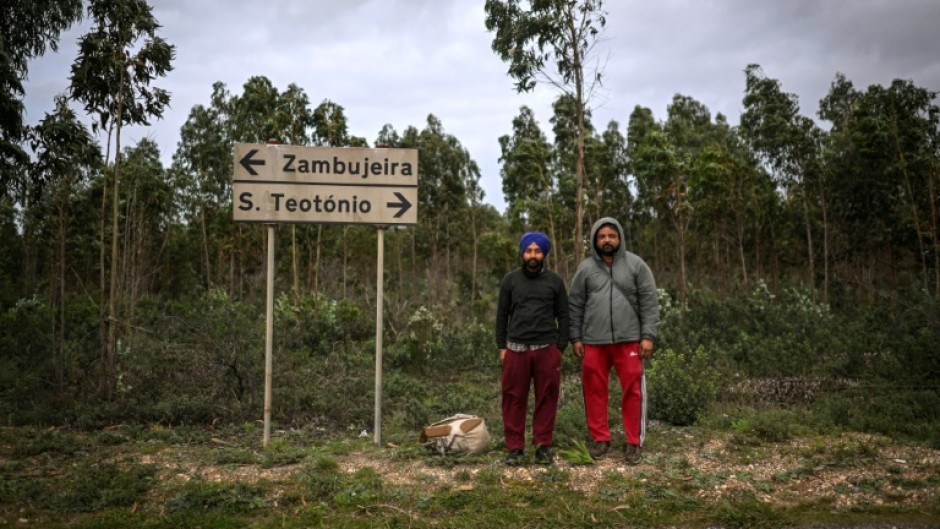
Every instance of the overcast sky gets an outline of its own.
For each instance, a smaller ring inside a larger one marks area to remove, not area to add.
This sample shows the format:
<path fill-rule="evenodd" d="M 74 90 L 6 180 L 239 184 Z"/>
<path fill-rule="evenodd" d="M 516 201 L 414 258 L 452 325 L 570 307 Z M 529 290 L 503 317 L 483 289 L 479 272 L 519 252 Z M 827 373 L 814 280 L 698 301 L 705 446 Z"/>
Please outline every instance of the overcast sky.
<path fill-rule="evenodd" d="M 550 104 L 558 94 L 547 87 L 516 95 L 504 64 L 490 49 L 493 35 L 484 30 L 484 0 L 151 0 L 163 37 L 177 48 L 173 71 L 155 84 L 172 92 L 172 108 L 149 128 L 133 127 L 124 132 L 126 146 L 147 135 L 159 143 L 165 165 L 169 165 L 181 127 L 194 104 L 208 104 L 212 82 L 223 81 L 235 95 L 251 75 L 266 75 L 281 92 L 292 82 L 306 90 L 313 108 L 326 98 L 344 106 L 351 134 L 374 140 L 385 122 L 401 132 L 410 124 L 423 129 L 428 113 L 439 117 L 446 132 L 460 140 L 481 168 L 485 200 L 502 211 L 505 206 L 500 180 L 498 137 L 511 132 L 511 122 L 523 104 L 532 108 L 544 132 L 551 141 Z M 601 129 L 614 119 L 624 128 L 635 105 L 650 107 L 658 120 L 665 119 L 666 107 L 676 93 L 691 96 L 737 125 L 744 88 L 744 68 L 751 63 L 760 64 L 767 76 L 780 80 L 785 91 L 798 94 L 803 114 L 813 118 L 836 73 L 841 72 L 859 88 L 903 78 L 935 91 L 940 88 L 940 0 L 798 0 L 776 1 L 726 0 L 607 0 L 607 26 L 598 49 L 604 63 L 605 83 L 592 103 L 594 126 Z M 37 123 L 52 106 L 53 95 L 65 91 L 78 37 L 88 29 L 87 22 L 63 35 L 60 50 L 31 62 L 25 102 L 28 123 Z"/>

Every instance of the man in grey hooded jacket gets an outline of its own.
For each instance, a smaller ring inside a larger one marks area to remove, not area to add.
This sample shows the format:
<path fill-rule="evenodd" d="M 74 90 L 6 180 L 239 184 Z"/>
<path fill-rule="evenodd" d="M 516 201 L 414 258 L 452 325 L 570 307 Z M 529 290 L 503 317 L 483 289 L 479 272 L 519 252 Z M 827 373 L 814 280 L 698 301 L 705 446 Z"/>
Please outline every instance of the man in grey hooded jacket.
<path fill-rule="evenodd" d="M 592 255 L 581 263 L 574 276 L 569 292 L 570 337 L 575 355 L 582 357 L 582 380 L 588 428 L 593 441 L 590 451 L 593 458 L 602 458 L 610 448 L 611 434 L 608 419 L 608 383 L 611 366 L 616 370 L 623 392 L 621 407 L 626 440 L 624 456 L 628 463 L 637 464 L 640 460 L 640 449 L 645 438 L 646 410 L 645 378 L 643 374 L 643 359 L 651 356 L 659 324 L 658 298 L 653 275 L 643 259 L 623 248 L 623 230 L 617 219 L 606 217 L 598 220 L 591 229 Z"/>

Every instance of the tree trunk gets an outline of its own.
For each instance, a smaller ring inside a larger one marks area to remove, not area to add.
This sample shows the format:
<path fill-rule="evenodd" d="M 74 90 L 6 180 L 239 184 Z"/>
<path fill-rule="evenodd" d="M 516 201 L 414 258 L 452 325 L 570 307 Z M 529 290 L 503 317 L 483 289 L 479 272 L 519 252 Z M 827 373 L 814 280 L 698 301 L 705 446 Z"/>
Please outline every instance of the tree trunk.
<path fill-rule="evenodd" d="M 105 173 L 102 189 L 102 194 L 100 218 L 101 226 L 99 242 L 99 324 L 98 332 L 99 338 L 99 373 L 98 388 L 100 397 L 105 398 L 105 386 L 108 351 L 108 325 L 106 308 L 107 294 L 106 280 L 108 271 L 106 257 L 107 219 L 107 199 L 109 190 L 108 181 L 108 175 Z M 108 144 L 110 148 L 110 137 Z M 113 174 L 113 170 L 108 172 Z"/>
<path fill-rule="evenodd" d="M 680 277 L 679 302 L 684 305 L 686 301 L 686 274 L 685 251 L 685 230 L 682 226 L 683 221 L 680 215 L 679 226 L 677 230 L 678 240 L 678 249 L 680 265 Z"/>
<path fill-rule="evenodd" d="M 577 117 L 576 190 L 576 223 L 574 236 L 575 240 L 574 254 L 576 262 L 580 263 L 582 256 L 584 207 L 583 203 L 585 168 L 585 156 L 584 139 L 585 135 L 584 114 L 584 87 L 582 53 L 573 14 L 570 10 L 575 7 L 571 6 L 568 13 L 568 22 L 570 38 L 575 86 L 576 113 Z"/>
<path fill-rule="evenodd" d="M 60 389 L 65 388 L 65 383 L 70 377 L 68 371 L 68 361 L 66 357 L 65 339 L 66 319 L 66 291 L 65 287 L 66 261 L 67 215 L 68 197 L 70 193 L 70 177 L 66 177 L 65 184 L 65 189 L 56 191 L 59 215 L 57 248 L 58 252 L 57 282 L 59 311 L 59 322 L 57 327 L 58 337 L 58 352 L 55 365 L 57 380 Z"/>
<path fill-rule="evenodd" d="M 816 301 L 815 278 L 814 246 L 813 242 L 811 226 L 809 214 L 809 206 L 805 186 L 801 189 L 801 193 L 804 220 L 807 242 L 807 249 L 809 273 L 809 282 L 813 301 Z"/>
<path fill-rule="evenodd" d="M 940 297 L 940 232 L 938 232 L 938 214 L 936 204 L 937 190 L 934 184 L 934 179 L 938 174 L 935 166 L 934 171 L 928 175 L 927 181 L 928 185 L 928 193 L 931 212 L 931 228 L 932 242 L 934 257 L 934 291 L 936 297 Z"/>
<path fill-rule="evenodd" d="M 206 284 L 207 289 L 212 287 L 212 276 L 211 263 L 209 253 L 209 247 L 206 222 L 206 209 L 203 205 L 200 214 L 201 234 L 202 236 L 205 271 Z"/>
<path fill-rule="evenodd" d="M 36 277 L 36 262 L 35 223 L 34 217 L 36 216 L 35 209 L 37 207 L 30 198 L 32 184 L 28 182 L 26 196 L 24 199 L 24 255 L 24 266 L 23 270 L 24 282 L 24 292 L 28 294 L 32 292 Z"/>
<path fill-rule="evenodd" d="M 829 242 L 828 219 L 828 210 L 826 196 L 822 184 L 820 186 L 820 204 L 822 212 L 823 246 L 824 269 L 823 286 L 823 303 L 828 304 L 829 274 Z"/>
<path fill-rule="evenodd" d="M 104 400 L 111 401 L 114 395 L 116 383 L 115 373 L 116 363 L 117 306 L 119 263 L 119 196 L 121 153 L 120 149 L 121 145 L 120 141 L 123 110 L 123 96 L 119 95 L 115 120 L 115 153 L 114 178 L 112 189 L 112 223 L 111 246 L 110 285 L 108 308 L 108 338 L 105 362 L 102 371 L 102 377 L 99 383 L 99 392 Z M 123 91 L 125 69 L 123 65 L 117 90 L 120 95 Z"/>
<path fill-rule="evenodd" d="M 924 290 L 929 290 L 929 271 L 926 258 L 926 250 L 924 244 L 919 213 L 916 202 L 912 183 L 907 168 L 906 159 L 900 145 L 898 134 L 896 121 L 892 120 L 892 133 L 897 153 L 900 160 L 901 172 L 903 176 L 906 194 L 908 198 L 908 205 L 910 209 L 914 224 L 915 236 L 917 240 L 922 269 L 923 285 Z M 933 202 L 933 194 L 929 197 Z"/>
<path fill-rule="evenodd" d="M 749 284 L 748 275 L 746 263 L 744 243 L 745 235 L 745 220 L 743 214 L 738 214 L 736 217 L 736 232 L 737 236 L 738 250 L 742 281 L 745 287 Z"/>
<path fill-rule="evenodd" d="M 684 213 L 685 209 L 682 202 L 683 186 L 681 175 L 675 174 L 673 186 L 675 195 L 676 210 L 674 213 L 675 223 L 678 239 L 678 254 L 680 270 L 679 303 L 684 305 L 686 301 L 686 287 L 687 281 L 685 255 L 685 236 L 688 222 Z"/>
<path fill-rule="evenodd" d="M 471 285 L 471 302 L 474 302 L 477 298 L 477 281 L 478 241 L 475 209 L 471 209 L 472 250 Z"/>

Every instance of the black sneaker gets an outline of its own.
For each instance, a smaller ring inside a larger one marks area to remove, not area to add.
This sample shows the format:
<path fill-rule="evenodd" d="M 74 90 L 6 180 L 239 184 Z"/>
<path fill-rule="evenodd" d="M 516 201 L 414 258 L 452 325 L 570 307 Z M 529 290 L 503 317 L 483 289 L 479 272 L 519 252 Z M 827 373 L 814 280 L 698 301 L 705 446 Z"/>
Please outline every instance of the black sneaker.
<path fill-rule="evenodd" d="M 641 446 L 627 443 L 624 449 L 624 457 L 626 461 L 630 465 L 636 465 L 640 463 L 641 459 Z"/>
<path fill-rule="evenodd" d="M 551 446 L 545 445 L 541 445 L 536 448 L 535 454 L 535 459 L 538 464 L 547 465 L 552 465 L 554 459 L 553 452 Z"/>
<path fill-rule="evenodd" d="M 513 449 L 515 450 L 510 450 L 505 459 L 505 464 L 512 466 L 517 466 L 523 464 L 524 451 L 521 449 Z"/>
<path fill-rule="evenodd" d="M 610 448 L 610 441 L 598 441 L 596 442 L 592 442 L 589 451 L 591 458 L 596 460 L 601 459 L 605 457 Z"/>

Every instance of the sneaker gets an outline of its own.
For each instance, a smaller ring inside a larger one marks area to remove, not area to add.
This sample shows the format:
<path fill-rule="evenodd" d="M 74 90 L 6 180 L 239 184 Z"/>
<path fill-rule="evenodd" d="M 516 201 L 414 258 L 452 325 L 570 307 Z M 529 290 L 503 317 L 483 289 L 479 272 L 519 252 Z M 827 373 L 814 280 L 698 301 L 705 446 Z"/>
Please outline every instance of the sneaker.
<path fill-rule="evenodd" d="M 552 465 L 554 459 L 553 452 L 551 446 L 545 445 L 541 445 L 536 448 L 535 454 L 535 459 L 538 464 L 547 465 Z"/>
<path fill-rule="evenodd" d="M 521 449 L 513 449 L 515 450 L 510 450 L 505 459 L 505 464 L 512 466 L 517 466 L 523 464 L 524 451 Z"/>
<path fill-rule="evenodd" d="M 592 442 L 589 451 L 591 458 L 596 460 L 604 458 L 609 450 L 610 446 L 610 441 L 598 441 L 596 442 Z"/>
<path fill-rule="evenodd" d="M 627 463 L 631 465 L 636 465 L 640 463 L 641 459 L 641 446 L 627 443 L 624 449 L 624 457 Z"/>

